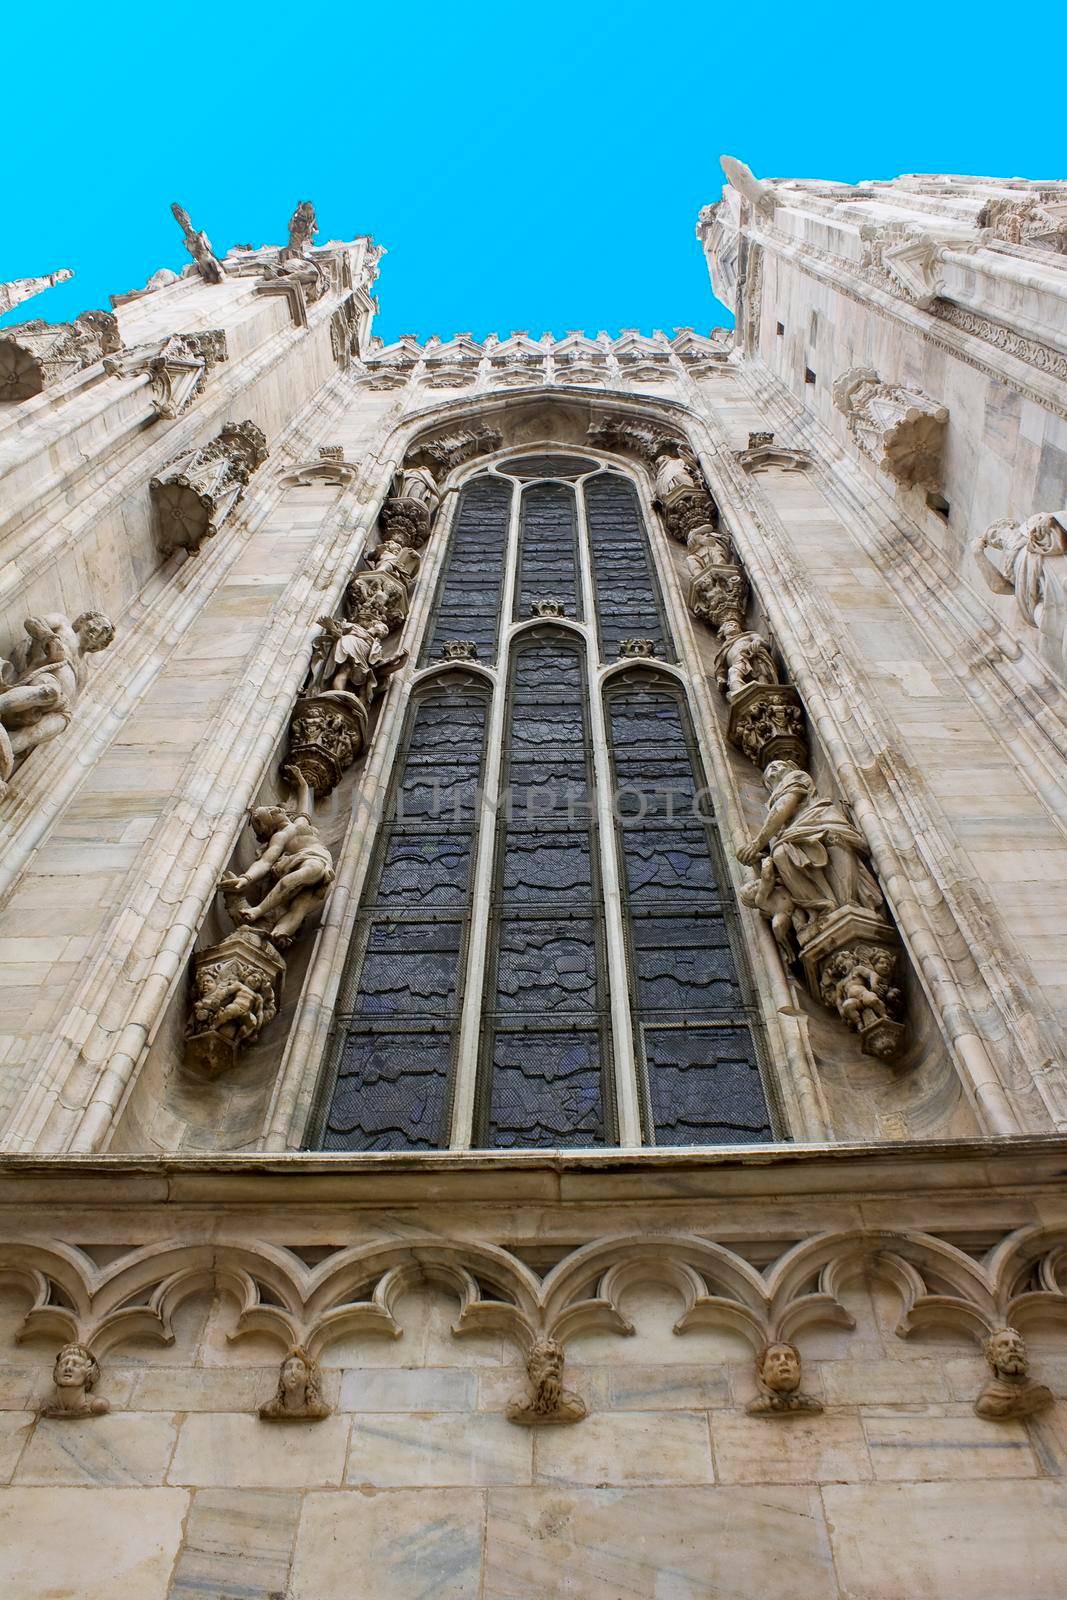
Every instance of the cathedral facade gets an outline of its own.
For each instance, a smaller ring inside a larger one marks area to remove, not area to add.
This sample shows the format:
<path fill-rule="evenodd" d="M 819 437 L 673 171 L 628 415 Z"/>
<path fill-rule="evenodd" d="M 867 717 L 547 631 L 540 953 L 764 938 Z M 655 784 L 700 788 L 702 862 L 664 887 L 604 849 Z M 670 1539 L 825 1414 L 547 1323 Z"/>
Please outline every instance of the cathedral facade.
<path fill-rule="evenodd" d="M 320 243 L 313 205 L 300 203 L 282 245 L 216 252 L 177 205 L 190 263 L 61 326 L 37 318 L 0 329 L 0 1454 L 0 1588 L 14 1600 L 599 1600 L 734 1596 L 748 1600 L 1055 1600 L 1067 1557 L 1067 346 L 1067 184 L 921 174 L 886 182 L 766 181 L 725 157 L 726 188 L 696 226 L 717 297 L 736 311 L 736 330 L 382 341 L 373 333 L 380 248 L 370 238 Z M 1 286 L 6 310 L 62 275 Z"/>

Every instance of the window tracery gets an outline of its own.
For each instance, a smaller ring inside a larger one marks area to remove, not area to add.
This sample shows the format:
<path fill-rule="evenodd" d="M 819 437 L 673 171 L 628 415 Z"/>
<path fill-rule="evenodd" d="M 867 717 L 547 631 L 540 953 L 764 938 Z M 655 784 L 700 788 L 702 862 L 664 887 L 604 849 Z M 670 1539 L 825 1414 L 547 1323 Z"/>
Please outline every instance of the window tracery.
<path fill-rule="evenodd" d="M 681 678 L 647 655 L 619 669 L 636 634 L 663 663 L 676 660 L 640 499 L 632 478 L 598 461 L 540 453 L 482 469 L 461 488 L 375 859 L 365 890 L 336 1015 L 325 1105 L 312 1143 L 336 1151 L 744 1143 L 774 1138 L 756 1045 L 758 1022 Z M 474 669 L 464 668 L 449 650 L 459 638 L 473 645 Z"/>

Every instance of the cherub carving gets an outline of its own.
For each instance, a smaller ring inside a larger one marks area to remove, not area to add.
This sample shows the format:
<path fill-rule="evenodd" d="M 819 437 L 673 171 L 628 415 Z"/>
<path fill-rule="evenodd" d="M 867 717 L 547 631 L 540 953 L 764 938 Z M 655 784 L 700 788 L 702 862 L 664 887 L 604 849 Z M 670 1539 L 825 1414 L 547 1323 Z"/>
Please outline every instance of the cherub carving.
<path fill-rule="evenodd" d="M 26 619 L 24 625 L 28 639 L 15 646 L 10 662 L 0 666 L 0 796 L 6 791 L 6 780 L 32 750 L 61 734 L 71 719 L 74 705 L 88 678 L 86 655 L 106 648 L 114 638 L 114 627 L 100 612 L 84 612 L 72 622 L 60 612 Z"/>
<path fill-rule="evenodd" d="M 563 1388 L 562 1377 L 565 1357 L 562 1345 L 556 1339 L 544 1338 L 536 1341 L 527 1354 L 526 1363 L 530 1386 L 530 1394 L 511 1400 L 506 1409 L 507 1419 L 517 1424 L 531 1426 L 576 1422 L 587 1415 L 586 1403 L 574 1392 Z"/>
<path fill-rule="evenodd" d="M 771 929 L 785 964 L 789 965 L 795 957 L 793 936 L 795 929 L 804 922 L 803 916 L 798 916 L 796 904 L 779 879 L 771 856 L 765 856 L 760 864 L 758 876 L 741 886 L 740 895 L 741 902 L 760 911 L 771 923 Z"/>
<path fill-rule="evenodd" d="M 984 1351 L 992 1373 L 977 1398 L 974 1408 L 977 1415 L 988 1420 L 1001 1420 L 1030 1416 L 1050 1406 L 1055 1398 L 1049 1388 L 1029 1378 L 1030 1363 L 1025 1343 L 1020 1333 L 1010 1326 L 1003 1326 L 992 1330 L 985 1342 Z"/>
<path fill-rule="evenodd" d="M 193 1007 L 194 1026 L 203 1029 L 212 1029 L 239 1045 L 256 1036 L 275 1013 L 274 991 L 269 976 L 244 963 L 236 972 L 223 966 L 216 968 L 202 968 L 196 978 L 203 992 Z"/>
<path fill-rule="evenodd" d="M 283 774 L 295 789 L 296 799 L 293 812 L 281 805 L 259 807 L 251 813 L 251 826 L 262 847 L 257 861 L 242 875 L 225 872 L 220 882 L 235 920 L 264 934 L 279 949 L 287 948 L 299 933 L 305 921 L 322 906 L 334 877 L 333 859 L 312 820 L 311 789 L 297 767 L 287 765 Z M 241 898 L 251 886 L 273 877 L 274 885 L 255 907 Z"/>
<path fill-rule="evenodd" d="M 292 1345 L 281 1363 L 277 1388 L 273 1397 L 259 1408 L 260 1419 L 274 1421 L 298 1421 L 323 1419 L 330 1414 L 330 1408 L 321 1397 L 319 1367 L 302 1345 Z"/>
<path fill-rule="evenodd" d="M 111 1410 L 107 1399 L 88 1397 L 100 1378 L 99 1364 L 87 1346 L 78 1342 L 71 1342 L 61 1348 L 56 1357 L 53 1373 L 55 1392 L 53 1399 L 42 1408 L 42 1415 L 51 1418 L 70 1420 L 102 1415 Z"/>
<path fill-rule="evenodd" d="M 749 1415 L 766 1416 L 821 1412 L 823 1408 L 820 1401 L 800 1389 L 802 1371 L 800 1353 L 793 1343 L 786 1341 L 775 1341 L 763 1347 L 756 1356 L 756 1373 L 760 1394 L 745 1407 Z"/>

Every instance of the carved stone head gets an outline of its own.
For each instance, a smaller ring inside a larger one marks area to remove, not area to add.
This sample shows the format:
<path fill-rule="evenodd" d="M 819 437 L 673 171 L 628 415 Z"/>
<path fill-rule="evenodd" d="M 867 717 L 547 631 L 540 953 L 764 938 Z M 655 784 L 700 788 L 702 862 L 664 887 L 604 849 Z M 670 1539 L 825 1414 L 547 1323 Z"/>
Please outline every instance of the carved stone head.
<path fill-rule="evenodd" d="M 757 1375 L 761 1384 L 772 1393 L 780 1395 L 790 1395 L 799 1389 L 801 1378 L 801 1363 L 799 1351 L 795 1345 L 786 1341 L 778 1341 L 765 1346 L 757 1357 Z"/>
<path fill-rule="evenodd" d="M 533 1392 L 534 1404 L 546 1409 L 554 1409 L 558 1406 L 562 1392 L 562 1376 L 565 1356 L 562 1345 L 554 1339 L 546 1338 L 535 1341 L 527 1357 L 527 1370 Z"/>
<path fill-rule="evenodd" d="M 56 1357 L 52 1379 L 58 1389 L 77 1390 L 90 1393 L 99 1377 L 99 1366 L 95 1358 L 85 1345 L 73 1341 L 61 1348 Z"/>
<path fill-rule="evenodd" d="M 763 773 L 763 780 L 767 790 L 772 791 L 792 772 L 800 770 L 794 761 L 783 759 L 770 761 Z"/>
<path fill-rule="evenodd" d="M 997 1378 L 1023 1378 L 1028 1375 L 1030 1364 L 1025 1343 L 1019 1331 L 1007 1325 L 992 1330 L 984 1346 L 987 1359 Z"/>
<path fill-rule="evenodd" d="M 83 653 L 95 652 L 107 648 L 112 642 L 115 636 L 114 626 L 104 614 L 92 610 L 79 615 L 72 625 L 79 637 Z"/>
<path fill-rule="evenodd" d="M 279 830 L 287 826 L 291 819 L 288 813 L 281 805 L 271 805 L 254 808 L 251 814 L 250 821 L 253 832 L 260 841 L 268 840 Z"/>

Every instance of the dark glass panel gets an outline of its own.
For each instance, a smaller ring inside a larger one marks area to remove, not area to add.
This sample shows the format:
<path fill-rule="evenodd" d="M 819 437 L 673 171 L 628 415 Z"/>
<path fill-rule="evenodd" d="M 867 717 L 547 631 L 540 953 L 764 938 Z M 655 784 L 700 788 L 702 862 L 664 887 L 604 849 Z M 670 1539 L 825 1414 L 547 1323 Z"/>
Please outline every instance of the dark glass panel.
<path fill-rule="evenodd" d="M 507 551 L 507 534 L 512 493 L 512 485 L 491 477 L 481 477 L 466 485 L 462 492 L 443 572 L 434 617 L 421 658 L 423 664 L 441 657 L 443 644 L 452 639 L 470 639 L 476 643 L 480 659 L 491 660 L 495 654 L 498 632 L 501 594 Z"/>
<path fill-rule="evenodd" d="M 591 555 L 597 603 L 602 657 L 607 661 L 616 658 L 620 641 L 629 637 L 654 639 L 659 656 L 673 660 L 673 648 L 664 623 L 657 582 L 637 492 L 631 481 L 610 473 L 586 482 L 584 489 Z"/>
<path fill-rule="evenodd" d="M 649 1135 L 659 1144 L 730 1144 L 769 1140 L 773 1135 L 756 1054 L 753 1011 L 736 961 L 729 923 L 734 908 L 722 872 L 717 841 L 680 690 L 666 680 L 635 668 L 608 690 L 607 716 L 617 789 L 616 812 L 623 855 L 625 918 L 632 983 L 631 1004 Z"/>
<path fill-rule="evenodd" d="M 321 1143 L 324 1149 L 362 1151 L 429 1149 L 446 1145 L 453 1038 L 462 999 L 461 965 L 464 953 L 488 704 L 485 691 L 467 675 L 457 671 L 435 684 L 415 706 L 408 723 L 390 803 L 360 915 L 336 1015 L 334 1047 L 337 1070 Z"/>
<path fill-rule="evenodd" d="M 557 484 L 536 484 L 523 491 L 520 516 L 519 574 L 515 613 L 518 620 L 530 618 L 535 601 L 550 599 L 560 601 L 568 617 L 582 616 L 579 591 L 576 508 L 573 489 Z"/>
<path fill-rule="evenodd" d="M 546 455 L 516 458 L 500 464 L 500 470 L 525 480 L 547 478 L 557 478 L 572 479 L 596 470 L 598 462 L 575 457 Z"/>

